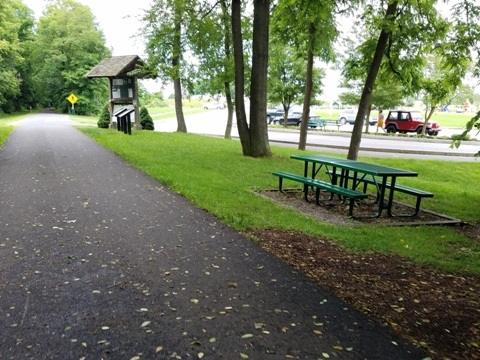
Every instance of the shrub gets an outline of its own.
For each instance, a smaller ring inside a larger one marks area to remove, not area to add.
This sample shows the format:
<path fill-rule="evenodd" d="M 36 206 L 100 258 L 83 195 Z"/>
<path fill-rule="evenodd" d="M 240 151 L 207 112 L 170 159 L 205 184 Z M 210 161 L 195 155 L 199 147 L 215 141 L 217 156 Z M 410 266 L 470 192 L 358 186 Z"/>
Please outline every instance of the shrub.
<path fill-rule="evenodd" d="M 145 130 L 154 130 L 154 125 L 153 120 L 148 111 L 146 107 L 141 107 L 140 110 L 140 124 L 142 125 L 142 129 Z"/>
<path fill-rule="evenodd" d="M 98 127 L 101 128 L 109 128 L 110 124 L 110 113 L 109 108 L 107 103 L 102 109 L 99 119 L 97 123 Z"/>

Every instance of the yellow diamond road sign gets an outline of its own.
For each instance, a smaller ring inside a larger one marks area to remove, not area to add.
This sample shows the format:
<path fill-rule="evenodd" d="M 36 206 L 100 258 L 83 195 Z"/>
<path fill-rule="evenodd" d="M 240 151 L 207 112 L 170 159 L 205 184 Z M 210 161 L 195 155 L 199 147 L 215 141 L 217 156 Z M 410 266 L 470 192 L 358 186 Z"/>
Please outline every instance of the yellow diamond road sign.
<path fill-rule="evenodd" d="M 71 104 L 75 104 L 78 100 L 77 95 L 76 97 L 73 93 L 71 94 L 67 97 L 67 99 Z"/>

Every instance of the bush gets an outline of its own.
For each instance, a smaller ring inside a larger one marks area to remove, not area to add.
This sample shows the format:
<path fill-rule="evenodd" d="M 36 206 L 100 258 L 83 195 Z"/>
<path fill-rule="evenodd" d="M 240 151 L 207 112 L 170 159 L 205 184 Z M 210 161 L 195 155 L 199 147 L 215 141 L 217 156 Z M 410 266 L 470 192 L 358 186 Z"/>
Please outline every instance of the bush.
<path fill-rule="evenodd" d="M 110 113 L 109 108 L 107 103 L 102 109 L 99 119 L 97 123 L 98 127 L 101 128 L 109 128 L 110 124 Z"/>
<path fill-rule="evenodd" d="M 145 130 L 154 130 L 154 125 L 152 117 L 150 116 L 148 111 L 146 107 L 141 107 L 140 110 L 140 124 L 142 125 L 142 129 Z"/>

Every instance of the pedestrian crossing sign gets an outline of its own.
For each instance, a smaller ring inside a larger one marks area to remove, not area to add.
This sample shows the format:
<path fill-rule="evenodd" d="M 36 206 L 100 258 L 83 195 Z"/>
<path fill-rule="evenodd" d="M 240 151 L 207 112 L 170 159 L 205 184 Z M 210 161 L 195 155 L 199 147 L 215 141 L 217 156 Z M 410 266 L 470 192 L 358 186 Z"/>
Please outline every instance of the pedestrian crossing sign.
<path fill-rule="evenodd" d="M 67 97 L 67 99 L 72 105 L 76 103 L 78 100 L 77 95 L 76 97 L 73 93 L 71 94 Z"/>

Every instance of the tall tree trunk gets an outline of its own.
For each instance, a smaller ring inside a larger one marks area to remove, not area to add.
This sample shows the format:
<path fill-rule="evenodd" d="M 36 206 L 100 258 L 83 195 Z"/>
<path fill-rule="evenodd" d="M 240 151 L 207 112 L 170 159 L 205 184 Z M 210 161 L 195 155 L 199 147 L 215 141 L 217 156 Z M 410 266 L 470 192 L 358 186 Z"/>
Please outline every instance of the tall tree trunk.
<path fill-rule="evenodd" d="M 174 78 L 174 92 L 175 110 L 177 121 L 177 132 L 187 132 L 187 130 L 184 116 L 183 111 L 182 97 L 181 82 L 180 78 L 176 78 L 175 80 Z"/>
<path fill-rule="evenodd" d="M 224 41 L 225 63 L 224 68 L 225 76 L 228 78 L 230 72 L 229 65 L 232 57 L 231 48 L 231 33 L 229 24 L 231 24 L 228 13 L 227 8 L 226 0 L 221 0 L 222 17 L 223 21 L 224 29 Z M 233 118 L 233 109 L 232 96 L 230 87 L 230 83 L 227 79 L 224 84 L 225 95 L 226 97 L 228 115 L 227 116 L 227 123 L 225 131 L 225 139 L 231 139 L 231 134 Z"/>
<path fill-rule="evenodd" d="M 310 109 L 312 93 L 313 89 L 313 67 L 314 59 L 313 48 L 313 44 L 316 32 L 315 24 L 311 24 L 309 31 L 309 42 L 307 58 L 306 80 L 305 83 L 305 97 L 303 106 L 302 119 L 301 123 L 299 144 L 298 149 L 301 150 L 305 150 L 306 148 L 308 125 L 309 113 Z"/>
<path fill-rule="evenodd" d="M 243 45 L 241 23 L 241 0 L 232 0 L 232 33 L 234 57 L 235 79 L 235 106 L 237 125 L 242 147 L 243 154 L 247 156 L 250 154 L 250 142 L 249 131 L 246 116 L 244 98 L 244 88 L 245 84 L 244 73 Z"/>
<path fill-rule="evenodd" d="M 283 98 L 282 103 L 284 111 L 284 117 L 283 115 L 284 121 L 283 125 L 286 129 L 288 126 L 288 121 L 289 111 L 291 106 L 292 98 L 290 95 L 285 95 Z"/>
<path fill-rule="evenodd" d="M 225 90 L 228 114 L 227 115 L 227 124 L 226 126 L 224 138 L 227 139 L 231 139 L 231 134 L 233 123 L 233 107 L 232 96 L 230 88 L 230 83 L 226 82 L 225 85 Z"/>
<path fill-rule="evenodd" d="M 251 85 L 250 90 L 251 97 L 250 102 L 250 156 L 259 157 L 271 156 L 271 154 L 268 137 L 268 129 L 266 116 L 267 106 L 267 84 L 268 62 L 269 30 L 270 8 L 270 0 L 254 0 L 254 14 L 253 29 Z"/>
<path fill-rule="evenodd" d="M 381 31 L 377 44 L 373 59 L 366 80 L 362 94 L 356 119 L 354 125 L 347 159 L 357 160 L 361 140 L 363 125 L 369 107 L 371 103 L 371 97 L 375 82 L 382 60 L 383 55 L 387 44 L 390 32 L 386 26 L 384 26 Z M 389 4 L 386 12 L 384 20 L 392 23 L 395 21 L 394 16 L 398 6 L 398 1 L 394 1 Z"/>
<path fill-rule="evenodd" d="M 175 20 L 173 52 L 172 64 L 174 71 L 174 79 L 173 77 L 174 87 L 175 109 L 177 120 L 177 132 L 187 132 L 185 120 L 183 112 L 182 98 L 181 75 L 180 69 L 181 47 L 181 34 L 182 28 L 181 24 L 182 18 L 182 13 L 178 1 L 175 1 L 175 13 L 174 18 Z"/>

